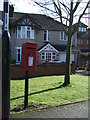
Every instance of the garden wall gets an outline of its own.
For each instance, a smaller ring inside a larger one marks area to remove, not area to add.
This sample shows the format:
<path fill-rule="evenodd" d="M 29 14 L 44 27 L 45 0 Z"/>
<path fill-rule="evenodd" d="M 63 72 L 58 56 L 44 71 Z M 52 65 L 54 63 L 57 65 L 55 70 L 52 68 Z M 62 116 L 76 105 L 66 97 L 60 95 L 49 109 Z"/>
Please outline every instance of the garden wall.
<path fill-rule="evenodd" d="M 46 64 L 38 65 L 37 64 L 37 69 L 35 73 L 33 73 L 29 72 L 29 77 L 45 76 L 56 75 L 64 75 L 65 73 L 65 63 L 60 64 L 56 64 L 44 63 Z M 25 78 L 25 74 L 23 70 L 21 69 L 20 65 L 11 65 L 11 79 L 21 79 Z M 71 73 L 74 74 L 75 74 L 75 70 L 76 66 L 75 67 L 75 62 L 73 62 L 71 66 Z"/>

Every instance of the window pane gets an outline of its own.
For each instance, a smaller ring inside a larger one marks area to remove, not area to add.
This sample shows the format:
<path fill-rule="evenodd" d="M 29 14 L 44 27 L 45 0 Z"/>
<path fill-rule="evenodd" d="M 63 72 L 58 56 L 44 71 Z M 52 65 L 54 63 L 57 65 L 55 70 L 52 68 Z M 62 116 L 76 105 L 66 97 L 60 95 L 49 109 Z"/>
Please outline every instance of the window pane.
<path fill-rule="evenodd" d="M 61 32 L 61 40 L 63 40 L 63 32 Z"/>
<path fill-rule="evenodd" d="M 31 26 L 31 30 L 34 30 L 33 26 L 32 28 Z"/>
<path fill-rule="evenodd" d="M 21 62 L 21 50 L 22 49 L 18 48 L 16 50 L 16 62 L 18 62 L 16 63 Z"/>
<path fill-rule="evenodd" d="M 20 62 L 20 54 L 18 54 L 18 62 Z"/>
<path fill-rule="evenodd" d="M 84 30 L 84 28 L 82 28 L 82 33 Z"/>
<path fill-rule="evenodd" d="M 17 30 L 17 38 L 21 38 L 21 27 L 18 27 Z"/>
<path fill-rule="evenodd" d="M 33 39 L 34 39 L 34 31 L 35 30 L 31 29 L 30 34 L 30 38 Z"/>
<path fill-rule="evenodd" d="M 22 26 L 22 38 L 25 38 L 25 34 L 26 30 L 25 32 L 25 26 Z"/>
<path fill-rule="evenodd" d="M 47 33 L 46 35 L 46 33 L 48 32 L 44 31 L 44 40 L 46 40 Z"/>
<path fill-rule="evenodd" d="M 18 56 L 18 62 L 20 62 L 20 49 L 18 49 L 18 54 L 17 52 Z"/>
<path fill-rule="evenodd" d="M 46 39 L 48 42 L 49 38 L 49 35 L 50 33 L 47 29 L 46 34 Z"/>
<path fill-rule="evenodd" d="M 81 27 L 79 27 L 79 31 L 81 31 Z"/>
<path fill-rule="evenodd" d="M 52 58 L 54 61 L 56 59 L 56 55 L 57 54 L 53 53 Z"/>
<path fill-rule="evenodd" d="M 84 28 L 84 32 L 86 32 L 86 28 Z"/>
<path fill-rule="evenodd" d="M 55 55 L 55 53 L 52 54 Z"/>
<path fill-rule="evenodd" d="M 41 60 L 44 60 L 45 58 L 44 52 L 42 53 L 41 54 Z"/>
<path fill-rule="evenodd" d="M 51 61 L 51 53 L 46 53 L 46 61 Z"/>
<path fill-rule="evenodd" d="M 30 30 L 30 27 L 28 25 L 27 30 L 31 31 Z"/>
<path fill-rule="evenodd" d="M 27 31 L 27 38 L 30 38 L 30 31 Z"/>
<path fill-rule="evenodd" d="M 28 25 L 27 30 L 27 38 L 30 38 L 30 27 Z"/>

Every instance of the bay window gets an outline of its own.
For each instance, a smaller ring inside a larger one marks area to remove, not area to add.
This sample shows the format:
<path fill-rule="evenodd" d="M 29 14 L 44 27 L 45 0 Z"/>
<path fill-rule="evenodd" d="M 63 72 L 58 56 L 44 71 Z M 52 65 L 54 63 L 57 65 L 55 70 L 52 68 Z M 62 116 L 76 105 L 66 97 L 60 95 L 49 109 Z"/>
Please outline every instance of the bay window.
<path fill-rule="evenodd" d="M 56 53 L 52 52 L 42 52 L 41 55 L 41 60 L 46 61 L 54 61 L 56 58 Z"/>
<path fill-rule="evenodd" d="M 34 39 L 34 29 L 32 27 L 28 26 L 21 26 L 17 27 L 16 33 L 17 35 L 16 34 L 17 38 L 18 40 L 19 38 L 22 39 L 26 38 L 30 39 Z"/>

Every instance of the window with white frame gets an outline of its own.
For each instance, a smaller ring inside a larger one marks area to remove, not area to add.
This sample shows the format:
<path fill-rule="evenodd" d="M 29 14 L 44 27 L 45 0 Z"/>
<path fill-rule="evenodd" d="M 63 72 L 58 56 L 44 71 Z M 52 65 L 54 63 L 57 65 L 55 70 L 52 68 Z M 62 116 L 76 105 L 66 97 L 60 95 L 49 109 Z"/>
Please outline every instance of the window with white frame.
<path fill-rule="evenodd" d="M 44 39 L 45 41 L 49 41 L 49 36 L 50 32 L 48 30 L 44 30 Z"/>
<path fill-rule="evenodd" d="M 18 40 L 18 38 L 24 39 L 22 38 L 34 39 L 34 31 L 33 27 L 27 26 L 19 26 L 18 28 L 17 26 L 17 31 L 16 32 L 17 36 L 16 34 Z"/>
<path fill-rule="evenodd" d="M 46 52 L 46 61 L 52 61 L 52 59 L 51 52 Z"/>
<path fill-rule="evenodd" d="M 48 61 L 54 61 L 56 58 L 56 53 L 52 52 L 42 52 L 41 55 L 41 60 Z"/>
<path fill-rule="evenodd" d="M 45 60 L 45 52 L 42 52 L 41 55 L 41 60 Z"/>
<path fill-rule="evenodd" d="M 66 36 L 65 32 L 61 31 L 60 34 L 60 40 L 65 41 L 67 41 L 67 34 Z"/>
<path fill-rule="evenodd" d="M 63 32 L 60 33 L 61 39 L 61 40 L 65 39 L 63 37 Z"/>
<path fill-rule="evenodd" d="M 20 63 L 21 61 L 21 47 L 17 47 L 15 48 L 16 50 L 16 63 Z"/>
<path fill-rule="evenodd" d="M 53 52 L 52 55 L 52 60 L 55 60 L 56 58 L 56 53 Z"/>

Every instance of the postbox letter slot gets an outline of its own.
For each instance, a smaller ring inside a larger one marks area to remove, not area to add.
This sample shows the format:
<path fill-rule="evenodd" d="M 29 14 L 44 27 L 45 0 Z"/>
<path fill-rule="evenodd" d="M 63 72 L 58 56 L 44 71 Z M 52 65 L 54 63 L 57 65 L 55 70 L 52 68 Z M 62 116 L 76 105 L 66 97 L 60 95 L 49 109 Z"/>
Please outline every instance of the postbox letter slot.
<path fill-rule="evenodd" d="M 33 57 L 29 56 L 28 59 L 28 66 L 33 66 Z"/>

